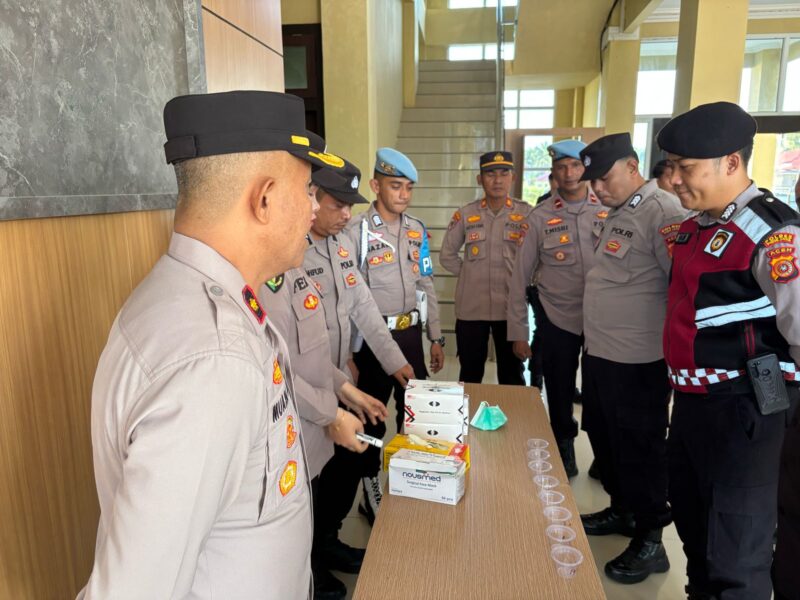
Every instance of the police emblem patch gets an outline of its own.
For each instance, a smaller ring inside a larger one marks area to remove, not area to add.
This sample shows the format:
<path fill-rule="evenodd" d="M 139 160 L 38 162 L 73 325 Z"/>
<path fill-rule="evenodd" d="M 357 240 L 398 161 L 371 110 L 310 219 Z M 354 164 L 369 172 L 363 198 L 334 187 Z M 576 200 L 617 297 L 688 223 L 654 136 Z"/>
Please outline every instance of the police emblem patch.
<path fill-rule="evenodd" d="M 473 223 L 481 221 L 481 216 L 479 215 L 472 215 L 466 218 L 468 223 Z"/>
<path fill-rule="evenodd" d="M 383 254 L 383 258 L 384 262 L 388 263 L 393 262 L 394 258 L 394 256 L 392 252 L 387 251 Z"/>
<path fill-rule="evenodd" d="M 472 242 L 475 241 L 479 240 L 480 236 L 481 235 L 477 232 L 471 232 L 468 237 L 468 241 Z"/>
<path fill-rule="evenodd" d="M 313 294 L 308 294 L 304 301 L 304 307 L 308 310 L 315 310 L 319 303 L 318 297 Z"/>
<path fill-rule="evenodd" d="M 618 241 L 614 240 L 609 240 L 606 245 L 605 248 L 606 251 L 616 254 L 622 246 Z"/>
<path fill-rule="evenodd" d="M 636 208 L 636 207 L 642 200 L 642 195 L 640 194 L 635 194 L 629 203 L 629 207 L 632 208 Z"/>
<path fill-rule="evenodd" d="M 790 233 L 782 232 L 770 234 L 764 241 L 763 244 L 766 248 L 781 243 L 790 244 L 794 244 L 795 235 Z"/>
<path fill-rule="evenodd" d="M 559 243 L 561 244 L 565 244 L 570 242 L 570 238 L 569 234 L 564 234 L 559 237 Z"/>
<path fill-rule="evenodd" d="M 252 289 L 249 285 L 245 285 L 242 291 L 244 301 L 257 320 L 259 324 L 263 324 L 265 317 L 265 313 L 263 309 L 260 305 L 256 296 Z"/>
<path fill-rule="evenodd" d="M 352 273 L 350 273 L 346 275 L 345 280 L 348 286 L 351 287 L 355 286 L 357 283 L 356 276 Z"/>
<path fill-rule="evenodd" d="M 608 216 L 608 211 L 604 210 L 597 213 L 596 216 L 599 219 L 606 219 Z"/>
<path fill-rule="evenodd" d="M 354 176 L 354 177 L 351 182 L 351 188 L 355 190 L 358 189 L 359 185 L 359 180 L 358 176 Z"/>
<path fill-rule="evenodd" d="M 550 219 L 545 223 L 549 226 L 552 226 L 560 224 L 563 222 L 563 219 L 559 217 L 555 217 Z"/>
<path fill-rule="evenodd" d="M 271 279 L 266 282 L 267 287 L 274 293 L 278 292 L 282 286 L 284 282 L 284 277 L 282 274 Z"/>
<path fill-rule="evenodd" d="M 714 235 L 705 248 L 704 251 L 709 254 L 718 258 L 720 258 L 734 236 L 734 232 L 722 229 L 719 229 Z"/>
<path fill-rule="evenodd" d="M 736 211 L 738 206 L 734 203 L 736 202 L 732 202 L 727 205 L 720 217 L 721 222 L 728 222 Z"/>
<path fill-rule="evenodd" d="M 289 461 L 286 465 L 279 480 L 279 490 L 282 496 L 286 496 L 295 486 L 298 472 L 297 461 Z"/>
<path fill-rule="evenodd" d="M 775 282 L 784 284 L 790 282 L 798 277 L 798 267 L 796 262 L 795 249 L 792 247 L 780 247 L 769 251 L 768 255 L 770 259 L 771 273 L 771 277 Z"/>
<path fill-rule="evenodd" d="M 292 416 L 288 416 L 287 419 L 286 435 L 287 439 L 286 444 L 286 448 L 291 448 L 294 444 L 298 434 L 293 425 L 294 421 Z"/>
<path fill-rule="evenodd" d="M 349 253 L 344 247 L 340 246 L 337 253 L 343 258 L 347 258 L 349 255 Z"/>
<path fill-rule="evenodd" d="M 557 261 L 561 261 L 565 260 L 566 256 L 564 252 L 562 251 L 557 251 L 554 256 Z"/>
<path fill-rule="evenodd" d="M 374 226 L 376 227 L 380 227 L 384 225 L 384 224 L 381 217 L 377 214 L 373 214 L 372 217 L 372 221 Z"/>
<path fill-rule="evenodd" d="M 477 256 L 478 255 L 480 251 L 478 247 L 477 246 L 473 246 L 470 251 L 473 256 Z"/>
<path fill-rule="evenodd" d="M 591 164 L 591 157 L 588 155 L 587 154 L 584 158 L 583 163 L 585 167 L 589 167 Z"/>
<path fill-rule="evenodd" d="M 281 369 L 279 364 L 277 360 L 274 360 L 273 365 L 273 383 L 276 385 L 280 385 L 283 381 L 283 377 Z"/>

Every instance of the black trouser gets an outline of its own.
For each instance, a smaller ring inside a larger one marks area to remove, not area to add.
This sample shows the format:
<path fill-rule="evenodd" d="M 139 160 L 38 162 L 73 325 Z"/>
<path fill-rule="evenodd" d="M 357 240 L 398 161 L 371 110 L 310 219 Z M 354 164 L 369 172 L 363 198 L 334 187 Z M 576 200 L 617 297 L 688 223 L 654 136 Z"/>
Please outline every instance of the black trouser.
<path fill-rule="evenodd" d="M 611 505 L 619 512 L 633 512 L 638 535 L 670 524 L 670 513 L 667 502 L 667 450 L 666 435 L 669 418 L 668 409 L 671 390 L 665 360 L 641 364 L 624 364 L 584 354 L 582 362 L 583 386 L 583 425 L 588 434 L 601 475 L 601 481 L 611 500 Z"/>
<path fill-rule="evenodd" d="M 542 352 L 542 364 L 551 426 L 557 443 L 575 438 L 578 432 L 577 423 L 573 417 L 573 403 L 575 396 L 577 370 L 584 336 L 573 334 L 558 327 L 549 320 L 543 309 L 538 319 L 537 330 L 541 333 Z"/>
<path fill-rule="evenodd" d="M 790 419 L 790 424 L 785 433 L 779 469 L 777 541 L 773 566 L 773 579 L 776 600 L 800 600 L 800 594 L 800 409 L 796 408 Z"/>
<path fill-rule="evenodd" d="M 770 579 L 773 539 L 777 517 L 777 496 L 779 461 L 788 415 L 787 411 L 767 416 L 760 415 L 752 393 L 718 393 L 707 395 L 676 392 L 668 441 L 669 463 L 669 495 L 673 518 L 687 557 L 687 575 L 692 586 L 721 600 L 769 600 L 772 588 Z M 796 388 L 791 388 L 792 407 L 796 406 L 798 393 Z"/>
<path fill-rule="evenodd" d="M 534 331 L 531 343 L 532 358 L 528 362 L 528 366 L 530 373 L 530 385 L 541 389 L 543 385 L 542 354 L 541 334 L 539 332 L 540 316 L 544 310 L 539 300 L 538 287 L 531 285 L 526 288 L 526 295 L 528 302 L 531 306 L 534 320 Z"/>
<path fill-rule="evenodd" d="M 513 344 L 507 340 L 507 321 L 497 321 L 462 320 L 457 319 L 455 327 L 457 350 L 460 366 L 459 380 L 468 383 L 481 383 L 484 375 L 485 365 L 487 358 L 490 331 L 493 338 L 497 356 L 497 375 L 499 384 L 514 385 L 525 385 L 523 362 L 514 355 L 512 348 Z"/>
<path fill-rule="evenodd" d="M 381 450 L 370 445 L 363 454 L 354 453 L 336 444 L 333 457 L 324 467 L 320 476 L 320 493 L 325 499 L 319 515 L 320 531 L 337 531 L 353 505 L 361 478 L 376 476 L 381 468 Z M 397 420 L 398 432 L 402 431 L 404 408 L 404 390 L 392 375 L 387 375 L 366 342 L 362 349 L 353 356 L 359 372 L 358 385 L 360 389 L 387 404 L 394 390 L 397 405 Z M 418 379 L 427 378 L 422 345 L 421 329 L 418 325 L 403 331 L 393 331 L 392 336 L 413 368 Z M 369 421 L 363 426 L 366 434 L 382 439 L 386 432 L 386 426 L 383 422 L 373 425 Z"/>

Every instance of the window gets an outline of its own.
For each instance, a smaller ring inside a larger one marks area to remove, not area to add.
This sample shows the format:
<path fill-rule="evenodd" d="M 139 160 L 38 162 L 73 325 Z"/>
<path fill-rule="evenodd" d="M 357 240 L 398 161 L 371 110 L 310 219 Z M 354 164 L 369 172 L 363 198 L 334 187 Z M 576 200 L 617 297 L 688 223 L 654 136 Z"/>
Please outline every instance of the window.
<path fill-rule="evenodd" d="M 796 132 L 776 135 L 776 147 L 774 173 L 771 189 L 777 198 L 797 209 L 797 198 L 795 198 L 795 185 L 800 175 L 800 133 Z"/>
<path fill-rule="evenodd" d="M 640 63 L 637 81 L 637 90 L 635 108 L 635 115 L 670 115 L 673 110 L 673 105 L 676 71 L 677 41 L 656 41 L 654 42 L 642 42 L 640 48 Z"/>
<path fill-rule="evenodd" d="M 524 155 L 522 189 L 522 199 L 534 205 L 539 197 L 550 189 L 548 178 L 551 170 L 551 159 L 546 148 L 553 143 L 553 136 L 524 136 Z"/>
<path fill-rule="evenodd" d="M 497 56 L 497 43 L 489 43 L 487 44 L 460 44 L 448 46 L 448 61 L 471 60 L 496 60 Z M 513 60 L 515 47 L 513 42 L 508 42 L 503 44 L 502 51 L 502 60 Z"/>
<path fill-rule="evenodd" d="M 649 134 L 651 123 L 649 119 L 645 121 L 637 121 L 634 125 L 634 129 L 632 137 L 632 144 L 639 158 L 639 170 L 643 177 L 649 180 L 649 165 L 647 164 L 647 149 L 649 138 Z"/>
<path fill-rule="evenodd" d="M 800 112 L 800 38 L 787 40 L 788 48 L 786 53 L 787 57 L 785 74 L 784 91 L 784 95 L 782 105 L 782 110 L 786 112 Z"/>
<path fill-rule="evenodd" d="M 746 40 L 744 63 L 741 82 L 739 105 L 749 112 L 772 112 L 776 110 L 778 93 L 778 85 L 780 74 L 783 39 L 764 39 L 759 38 Z"/>
<path fill-rule="evenodd" d="M 452 9 L 470 8 L 497 7 L 497 0 L 448 0 L 448 7 Z M 502 0 L 502 6 L 505 7 L 517 6 L 519 0 Z"/>
<path fill-rule="evenodd" d="M 504 123 L 505 129 L 548 129 L 553 127 L 554 120 L 555 92 L 551 90 L 506 90 L 504 94 Z"/>

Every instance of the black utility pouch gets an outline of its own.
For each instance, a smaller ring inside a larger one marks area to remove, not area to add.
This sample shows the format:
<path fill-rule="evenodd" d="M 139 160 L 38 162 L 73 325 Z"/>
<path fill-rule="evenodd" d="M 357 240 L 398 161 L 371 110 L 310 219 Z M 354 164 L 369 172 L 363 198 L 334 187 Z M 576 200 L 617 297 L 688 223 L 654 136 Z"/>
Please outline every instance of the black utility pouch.
<path fill-rule="evenodd" d="M 788 409 L 790 404 L 787 390 L 777 355 L 772 353 L 750 359 L 746 362 L 747 372 L 754 389 L 759 410 L 762 415 L 770 415 Z"/>

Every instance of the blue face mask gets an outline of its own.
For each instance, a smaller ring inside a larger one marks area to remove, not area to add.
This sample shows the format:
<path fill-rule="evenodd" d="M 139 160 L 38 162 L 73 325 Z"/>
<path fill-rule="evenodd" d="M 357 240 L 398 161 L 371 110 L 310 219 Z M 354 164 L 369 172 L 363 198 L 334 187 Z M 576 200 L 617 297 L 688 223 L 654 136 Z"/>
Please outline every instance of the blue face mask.
<path fill-rule="evenodd" d="M 487 401 L 482 401 L 471 421 L 471 425 L 479 429 L 488 431 L 498 429 L 504 425 L 508 419 L 501 409 L 497 406 L 489 406 Z"/>

